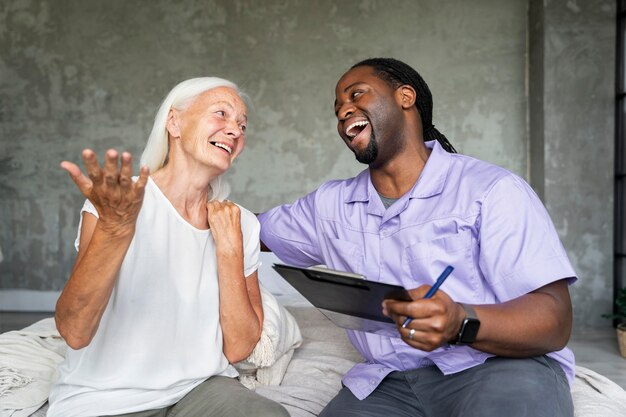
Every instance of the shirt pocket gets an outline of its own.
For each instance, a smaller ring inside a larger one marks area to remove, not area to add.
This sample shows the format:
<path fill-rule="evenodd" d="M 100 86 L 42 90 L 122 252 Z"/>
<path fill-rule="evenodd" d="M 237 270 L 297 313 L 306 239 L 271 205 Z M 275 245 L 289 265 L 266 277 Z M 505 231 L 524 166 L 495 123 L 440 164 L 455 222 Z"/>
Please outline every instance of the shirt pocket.
<path fill-rule="evenodd" d="M 467 296 L 468 290 L 473 294 L 476 290 L 476 277 L 472 253 L 472 240 L 470 231 L 460 231 L 459 233 L 427 241 L 419 242 L 410 245 L 404 249 L 403 258 L 403 269 L 405 273 L 402 284 L 407 288 L 414 288 L 424 284 L 432 285 L 444 269 L 449 265 L 455 268 L 452 274 L 456 279 L 447 280 L 444 285 L 449 295 L 457 291 L 461 291 Z M 463 280 L 457 279 L 462 276 Z"/>
<path fill-rule="evenodd" d="M 339 239 L 325 235 L 326 246 L 325 251 L 325 262 L 327 267 L 343 271 L 361 274 L 363 273 L 363 265 L 364 261 L 363 250 L 360 245 L 349 241 Z"/>

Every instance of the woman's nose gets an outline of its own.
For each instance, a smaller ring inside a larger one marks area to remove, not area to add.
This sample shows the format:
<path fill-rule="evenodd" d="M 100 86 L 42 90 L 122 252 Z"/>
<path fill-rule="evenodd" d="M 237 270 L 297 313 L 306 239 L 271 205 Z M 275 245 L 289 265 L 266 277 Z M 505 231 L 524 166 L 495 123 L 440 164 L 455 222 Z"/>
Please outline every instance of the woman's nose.
<path fill-rule="evenodd" d="M 226 130 L 227 135 L 237 138 L 241 136 L 243 134 L 243 130 L 242 129 L 237 122 L 233 120 L 227 123 Z"/>

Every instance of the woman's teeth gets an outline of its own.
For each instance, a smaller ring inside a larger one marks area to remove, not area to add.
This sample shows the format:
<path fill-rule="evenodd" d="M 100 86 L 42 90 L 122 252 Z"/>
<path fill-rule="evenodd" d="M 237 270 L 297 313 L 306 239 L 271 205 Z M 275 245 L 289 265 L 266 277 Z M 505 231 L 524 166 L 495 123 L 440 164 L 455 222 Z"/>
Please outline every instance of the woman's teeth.
<path fill-rule="evenodd" d="M 214 142 L 213 145 L 217 147 L 221 148 L 225 150 L 230 154 L 232 154 L 232 148 L 227 145 L 218 142 Z"/>

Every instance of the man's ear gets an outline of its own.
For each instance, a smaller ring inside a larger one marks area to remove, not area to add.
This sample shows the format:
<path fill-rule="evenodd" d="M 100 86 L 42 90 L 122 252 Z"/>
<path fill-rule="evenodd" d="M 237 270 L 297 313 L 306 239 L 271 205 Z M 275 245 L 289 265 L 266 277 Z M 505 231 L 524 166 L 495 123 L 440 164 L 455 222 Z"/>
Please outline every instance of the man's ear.
<path fill-rule="evenodd" d="M 408 85 L 403 85 L 398 87 L 396 91 L 397 97 L 403 109 L 409 109 L 415 105 L 416 96 L 416 92 L 412 86 Z"/>
<path fill-rule="evenodd" d="M 178 138 L 181 136 L 180 121 L 179 112 L 174 109 L 170 108 L 168 115 L 166 124 L 166 128 L 171 138 Z"/>

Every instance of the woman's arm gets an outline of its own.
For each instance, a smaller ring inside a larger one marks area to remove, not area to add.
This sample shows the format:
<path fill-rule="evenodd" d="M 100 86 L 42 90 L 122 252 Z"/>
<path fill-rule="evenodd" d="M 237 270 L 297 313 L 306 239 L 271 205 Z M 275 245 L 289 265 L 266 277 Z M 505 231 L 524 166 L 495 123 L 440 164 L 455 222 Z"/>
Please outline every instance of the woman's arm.
<path fill-rule="evenodd" d="M 217 267 L 218 273 L 220 300 L 220 323 L 223 334 L 223 351 L 229 362 L 234 363 L 241 361 L 249 356 L 260 338 L 263 320 L 263 314 L 260 290 L 256 271 L 248 277 L 244 277 L 244 260 L 243 239 L 241 229 L 240 208 L 232 202 L 218 202 L 212 201 L 207 205 L 209 223 L 216 245 Z"/>
<path fill-rule="evenodd" d="M 262 329 L 263 318 L 262 301 L 258 281 L 257 270 L 249 276 L 242 279 L 245 281 L 243 286 L 235 279 L 220 279 L 220 321 L 223 333 L 223 351 L 229 362 L 236 363 L 249 357 L 260 338 Z M 227 285 L 226 281 L 230 281 Z"/>
<path fill-rule="evenodd" d="M 106 152 L 104 170 L 100 169 L 95 154 L 90 150 L 84 150 L 83 157 L 89 178 L 85 176 L 75 164 L 64 161 L 61 166 L 68 172 L 85 197 L 89 199 L 96 208 L 99 218 L 87 213 L 83 215 L 79 251 L 70 277 L 57 302 L 55 314 L 56 325 L 61 335 L 72 349 L 79 349 L 88 345 L 96 333 L 100 320 L 109 300 L 118 272 L 134 234 L 136 220 L 143 201 L 144 188 L 148 177 L 148 168 L 142 169 L 139 181 L 132 183 L 132 157 L 127 152 L 122 155 L 121 168 L 118 172 L 118 153 L 112 149 Z"/>

